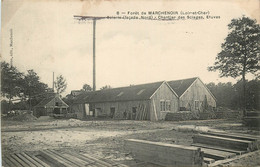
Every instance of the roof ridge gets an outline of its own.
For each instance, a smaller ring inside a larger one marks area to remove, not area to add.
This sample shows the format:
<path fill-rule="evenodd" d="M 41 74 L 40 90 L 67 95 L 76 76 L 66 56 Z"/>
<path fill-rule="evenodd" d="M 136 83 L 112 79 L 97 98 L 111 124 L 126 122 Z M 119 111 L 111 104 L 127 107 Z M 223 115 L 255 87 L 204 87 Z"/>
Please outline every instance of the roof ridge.
<path fill-rule="evenodd" d="M 113 88 L 105 89 L 101 90 L 91 91 L 89 92 L 94 92 L 105 91 L 118 89 L 127 88 L 140 86 L 145 85 L 154 84 L 158 83 L 162 83 L 165 81 L 159 81 L 157 82 L 145 83 L 136 85 L 124 86 Z"/>
<path fill-rule="evenodd" d="M 174 80 L 166 81 L 169 82 L 176 81 L 180 81 L 192 79 L 196 79 L 200 77 L 192 77 L 190 78 L 186 78 Z"/>

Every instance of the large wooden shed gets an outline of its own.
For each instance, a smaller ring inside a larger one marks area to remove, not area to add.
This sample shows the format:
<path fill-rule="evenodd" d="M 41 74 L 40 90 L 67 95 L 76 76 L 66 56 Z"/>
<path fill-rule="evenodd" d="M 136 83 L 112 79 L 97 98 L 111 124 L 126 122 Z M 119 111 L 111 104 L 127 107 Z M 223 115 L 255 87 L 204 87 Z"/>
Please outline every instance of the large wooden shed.
<path fill-rule="evenodd" d="M 203 105 L 207 105 L 210 107 L 215 108 L 216 106 L 216 99 L 214 96 L 206 86 L 201 80 L 198 76 L 193 78 L 183 79 L 180 80 L 168 81 L 168 83 L 174 91 L 178 94 L 179 100 L 179 106 L 181 111 L 202 111 L 203 109 Z"/>
<path fill-rule="evenodd" d="M 115 119 L 123 119 L 146 120 L 161 120 L 165 118 L 166 112 L 174 112 L 179 110 L 178 101 L 178 97 L 177 95 L 168 84 L 165 80 L 161 82 L 158 82 L 131 86 L 90 92 L 85 92 L 77 96 L 71 109 L 77 112 L 80 111 L 87 115 L 91 115 L 97 117 L 109 117 Z"/>

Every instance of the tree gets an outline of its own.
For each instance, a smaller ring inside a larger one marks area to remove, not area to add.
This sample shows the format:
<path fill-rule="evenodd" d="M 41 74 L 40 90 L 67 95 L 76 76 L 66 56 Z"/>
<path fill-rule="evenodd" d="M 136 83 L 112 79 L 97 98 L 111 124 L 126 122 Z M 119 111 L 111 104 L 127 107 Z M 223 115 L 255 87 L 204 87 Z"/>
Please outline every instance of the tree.
<path fill-rule="evenodd" d="M 23 90 L 24 98 L 30 98 L 28 99 L 29 101 L 30 107 L 35 105 L 41 100 L 37 97 L 39 96 L 46 93 L 48 89 L 48 88 L 47 84 L 43 83 L 40 81 L 40 77 L 38 75 L 35 71 L 31 69 L 32 70 L 27 70 L 27 74 L 24 76 L 23 85 Z"/>
<path fill-rule="evenodd" d="M 22 84 L 23 78 L 23 73 L 19 72 L 16 67 L 10 66 L 10 64 L 5 62 L 1 62 L 1 91 L 2 95 L 6 97 L 11 100 L 14 97 L 20 97 L 21 95 Z"/>
<path fill-rule="evenodd" d="M 56 81 L 54 82 L 55 86 L 56 89 L 58 94 L 62 93 L 66 90 L 67 86 L 66 80 L 62 75 L 58 75 L 60 76 L 56 77 Z"/>
<path fill-rule="evenodd" d="M 88 92 L 93 90 L 91 86 L 87 84 L 84 84 L 82 88 L 84 92 L 85 91 Z"/>
<path fill-rule="evenodd" d="M 21 92 L 22 88 L 23 77 L 23 73 L 19 72 L 16 67 L 10 65 L 9 63 L 5 62 L 1 62 L 1 94 L 5 97 L 9 99 L 9 110 L 11 110 L 11 100 L 15 97 L 20 97 L 22 96 Z"/>
<path fill-rule="evenodd" d="M 24 95 L 29 96 L 31 95 L 32 96 L 38 95 L 43 93 L 47 92 L 48 88 L 47 84 L 43 83 L 40 81 L 40 77 L 38 75 L 35 71 L 31 69 L 32 70 L 28 70 L 27 73 L 24 78 L 24 91 L 23 89 Z"/>
<path fill-rule="evenodd" d="M 234 99 L 236 99 L 237 93 L 235 90 L 235 89 L 231 82 L 223 83 L 219 82 L 221 83 L 216 84 L 212 82 L 208 84 L 207 83 L 207 88 L 213 93 L 217 100 L 217 106 L 226 107 L 232 109 L 236 109 L 237 105 L 237 103 L 233 104 Z"/>
<path fill-rule="evenodd" d="M 109 85 L 106 85 L 102 87 L 101 86 L 100 90 L 110 89 L 113 88 Z"/>
<path fill-rule="evenodd" d="M 225 39 L 225 41 L 221 46 L 222 49 L 220 53 L 218 53 L 214 66 L 208 67 L 208 71 L 213 71 L 220 70 L 220 77 L 234 77 L 232 78 L 242 77 L 243 87 L 243 110 L 245 115 L 246 105 L 246 79 L 245 77 L 247 73 L 251 73 L 258 77 L 259 77 L 259 73 L 257 73 L 260 68 L 259 59 L 260 61 L 260 25 L 256 23 L 256 20 L 253 20 L 247 17 L 243 16 L 242 18 L 232 19 L 228 27 L 230 31 L 228 35 Z"/>

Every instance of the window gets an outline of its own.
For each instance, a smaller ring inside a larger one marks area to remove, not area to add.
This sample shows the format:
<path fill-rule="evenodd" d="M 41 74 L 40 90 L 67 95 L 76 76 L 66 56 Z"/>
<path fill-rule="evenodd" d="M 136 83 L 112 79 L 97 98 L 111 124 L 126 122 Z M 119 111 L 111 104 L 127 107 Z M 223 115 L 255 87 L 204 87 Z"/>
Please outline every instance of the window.
<path fill-rule="evenodd" d="M 160 103 L 160 111 L 170 111 L 171 109 L 171 104 L 170 100 L 161 100 Z"/>
<path fill-rule="evenodd" d="M 171 109 L 171 105 L 170 100 L 167 100 L 166 103 L 166 111 L 170 111 Z"/>
<path fill-rule="evenodd" d="M 195 110 L 199 110 L 199 101 L 197 100 L 194 101 Z"/>
<path fill-rule="evenodd" d="M 166 101 L 162 100 L 160 102 L 160 111 L 165 111 L 165 102 Z"/>
<path fill-rule="evenodd" d="M 59 106 L 59 102 L 55 102 L 55 106 Z"/>

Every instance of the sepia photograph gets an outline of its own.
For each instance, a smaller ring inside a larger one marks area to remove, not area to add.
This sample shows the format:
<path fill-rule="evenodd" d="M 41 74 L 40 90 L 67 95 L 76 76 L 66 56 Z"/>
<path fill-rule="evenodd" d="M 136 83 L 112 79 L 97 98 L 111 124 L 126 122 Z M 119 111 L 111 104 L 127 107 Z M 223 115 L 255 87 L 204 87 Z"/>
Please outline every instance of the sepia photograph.
<path fill-rule="evenodd" d="M 48 0 L 1 0 L 1 46 L 0 50 L 1 72 L 1 166 L 6 167 L 140 167 L 177 167 L 202 166 L 206 167 L 225 166 L 260 166 L 260 15 L 260 0 L 254 0 Z"/>

